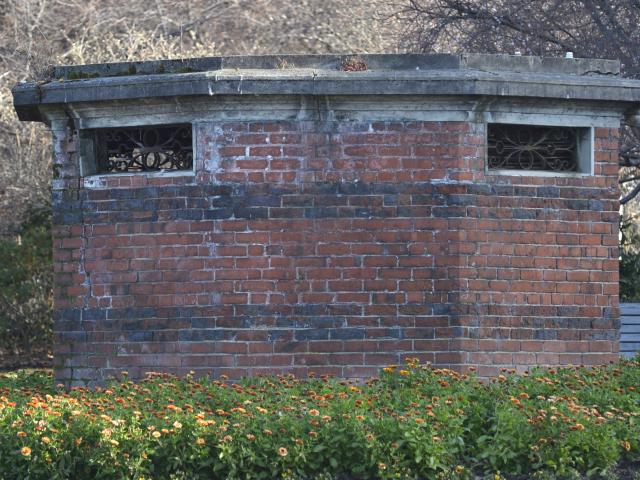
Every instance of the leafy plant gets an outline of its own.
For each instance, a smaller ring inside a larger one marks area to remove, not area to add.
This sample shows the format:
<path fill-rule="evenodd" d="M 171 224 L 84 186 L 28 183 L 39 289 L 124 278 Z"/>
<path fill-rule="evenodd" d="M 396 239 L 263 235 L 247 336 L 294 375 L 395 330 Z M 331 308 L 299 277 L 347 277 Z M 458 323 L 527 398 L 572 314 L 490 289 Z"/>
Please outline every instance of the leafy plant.
<path fill-rule="evenodd" d="M 622 216 L 620 220 L 620 259 L 619 268 L 620 276 L 619 280 L 620 288 L 620 299 L 623 301 L 640 301 L 640 234 L 637 230 L 636 225 L 637 216 Z"/>
<path fill-rule="evenodd" d="M 145 380 L 137 384 L 128 380 L 126 374 L 106 388 L 54 390 L 50 375 L 38 370 L 0 375 L 0 479 L 114 478 L 133 479 L 272 479 L 276 478 L 330 480 L 363 479 L 441 479 L 580 478 L 584 475 L 610 478 L 622 460 L 637 467 L 640 460 L 640 358 L 595 368 L 539 369 L 521 377 L 508 370 L 488 383 L 469 375 L 422 365 L 410 358 L 403 367 L 387 366 L 378 378 L 362 384 L 326 377 L 301 380 L 288 376 L 247 379 L 235 384 L 221 380 L 186 378 L 150 373 Z"/>
<path fill-rule="evenodd" d="M 48 345 L 51 339 L 52 329 L 52 284 L 53 280 L 50 211 L 49 207 L 31 208 L 18 237 L 11 239 L 0 239 L 0 343 L 7 354 L 28 354 L 32 346 Z"/>

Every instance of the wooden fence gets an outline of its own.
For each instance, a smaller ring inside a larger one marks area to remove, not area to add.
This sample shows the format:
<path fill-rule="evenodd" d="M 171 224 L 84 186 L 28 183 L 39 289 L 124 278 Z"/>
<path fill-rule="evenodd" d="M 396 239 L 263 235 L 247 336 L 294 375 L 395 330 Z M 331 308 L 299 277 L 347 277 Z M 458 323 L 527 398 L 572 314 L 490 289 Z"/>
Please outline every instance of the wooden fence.
<path fill-rule="evenodd" d="M 630 357 L 640 351 L 640 303 L 621 303 L 621 324 L 620 347 L 620 352 L 621 356 Z"/>

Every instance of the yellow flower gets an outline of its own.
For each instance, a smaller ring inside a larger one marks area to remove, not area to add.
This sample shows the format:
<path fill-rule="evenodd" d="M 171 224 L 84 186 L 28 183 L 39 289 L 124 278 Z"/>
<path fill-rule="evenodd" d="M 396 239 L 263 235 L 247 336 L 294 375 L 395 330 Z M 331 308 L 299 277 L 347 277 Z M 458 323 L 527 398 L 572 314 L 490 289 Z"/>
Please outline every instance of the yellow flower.
<path fill-rule="evenodd" d="M 177 429 L 181 429 L 182 428 L 182 424 L 180 422 L 176 421 L 173 423 L 173 427 Z"/>
<path fill-rule="evenodd" d="M 620 445 L 627 451 L 629 451 L 631 450 L 631 446 L 630 442 L 626 441 L 620 441 Z"/>
<path fill-rule="evenodd" d="M 279 455 L 282 457 L 284 457 L 288 455 L 288 450 L 286 448 L 282 447 L 281 446 L 278 450 Z"/>
<path fill-rule="evenodd" d="M 401 371 L 400 369 L 398 373 L 402 376 L 407 376 L 411 373 L 409 371 L 402 369 Z"/>
<path fill-rule="evenodd" d="M 154 431 L 153 430 L 152 435 L 154 438 L 158 438 L 161 437 L 161 433 L 158 431 Z"/>
<path fill-rule="evenodd" d="M 117 440 L 111 439 L 110 442 L 112 445 L 117 446 L 119 445 L 119 442 Z"/>
<path fill-rule="evenodd" d="M 378 466 L 379 470 L 386 470 L 387 467 L 385 463 L 379 463 Z"/>
<path fill-rule="evenodd" d="M 31 455 L 32 450 L 28 447 L 26 446 L 21 449 L 21 454 L 26 457 Z"/>
<path fill-rule="evenodd" d="M 272 435 L 273 432 L 269 429 L 264 429 L 263 432 L 266 435 Z"/>
<path fill-rule="evenodd" d="M 464 467 L 460 465 L 457 465 L 455 468 L 455 472 L 458 474 L 460 474 L 464 472 Z"/>
<path fill-rule="evenodd" d="M 45 436 L 43 436 L 41 440 L 44 444 L 48 444 L 52 441 L 51 440 L 49 437 Z"/>
<path fill-rule="evenodd" d="M 200 437 L 196 439 L 196 444 L 199 445 L 204 445 L 205 443 L 205 439 Z"/>

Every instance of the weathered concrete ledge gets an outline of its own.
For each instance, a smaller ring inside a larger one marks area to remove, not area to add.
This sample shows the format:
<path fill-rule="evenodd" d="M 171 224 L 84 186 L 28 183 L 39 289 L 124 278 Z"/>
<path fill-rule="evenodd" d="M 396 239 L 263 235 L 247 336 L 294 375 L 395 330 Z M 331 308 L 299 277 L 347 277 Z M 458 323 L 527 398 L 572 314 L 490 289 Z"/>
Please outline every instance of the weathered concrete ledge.
<path fill-rule="evenodd" d="M 13 90 L 14 104 L 21 120 L 44 121 L 44 117 L 38 107 L 42 105 L 169 97 L 230 95 L 268 95 L 281 94 L 304 95 L 458 95 L 573 99 L 615 102 L 640 102 L 640 82 L 621 78 L 619 62 L 610 60 L 553 58 L 470 54 L 413 54 L 409 55 L 364 55 L 360 56 L 296 55 L 242 57 L 215 57 L 195 59 L 116 63 L 61 67 L 55 67 L 48 81 L 18 84 Z M 358 60 L 363 71 L 345 71 L 353 60 Z"/>

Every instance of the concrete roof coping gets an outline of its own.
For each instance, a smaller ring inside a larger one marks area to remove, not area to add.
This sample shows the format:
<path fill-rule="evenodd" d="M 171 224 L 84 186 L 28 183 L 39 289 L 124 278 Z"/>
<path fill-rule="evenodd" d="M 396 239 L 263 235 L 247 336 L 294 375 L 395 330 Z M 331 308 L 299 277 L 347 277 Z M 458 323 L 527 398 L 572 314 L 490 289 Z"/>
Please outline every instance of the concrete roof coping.
<path fill-rule="evenodd" d="M 67 104 L 86 102 L 134 101 L 147 98 L 238 95 L 451 95 L 537 98 L 604 101 L 640 104 L 640 81 L 620 78 L 620 62 L 614 60 L 479 54 L 367 54 L 361 55 L 292 55 L 238 56 L 114 63 L 54 67 L 48 80 L 17 84 L 13 90 L 14 106 L 21 120 L 47 121 L 41 107 L 62 108 Z"/>
<path fill-rule="evenodd" d="M 133 62 L 122 62 L 54 67 L 52 74 L 53 79 L 75 80 L 104 77 L 157 74 L 182 73 L 227 70 L 265 70 L 294 72 L 299 69 L 311 69 L 319 71 L 347 71 L 351 68 L 362 68 L 369 71 L 438 70 L 463 70 L 467 69 L 498 72 L 539 73 L 574 75 L 600 74 L 609 75 L 620 75 L 620 63 L 616 60 L 483 54 L 363 54 L 361 55 L 276 55 L 254 56 L 227 56 Z"/>

